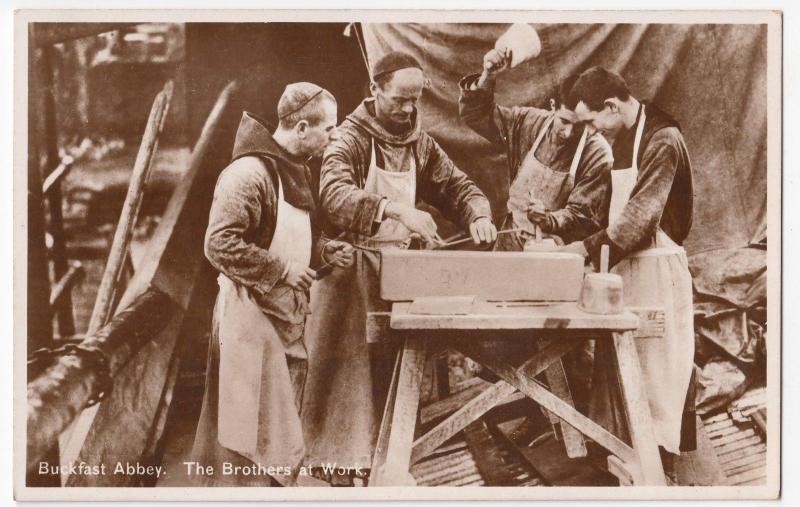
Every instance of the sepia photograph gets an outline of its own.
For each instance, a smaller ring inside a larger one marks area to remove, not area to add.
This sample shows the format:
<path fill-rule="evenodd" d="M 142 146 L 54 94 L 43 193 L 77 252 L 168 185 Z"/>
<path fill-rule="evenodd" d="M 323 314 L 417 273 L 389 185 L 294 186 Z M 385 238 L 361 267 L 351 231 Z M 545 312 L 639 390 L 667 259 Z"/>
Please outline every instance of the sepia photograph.
<path fill-rule="evenodd" d="M 14 487 L 19 500 L 775 499 L 781 488 L 782 15 L 780 11 L 121 11 L 20 10 L 15 13 L 14 160 Z"/>

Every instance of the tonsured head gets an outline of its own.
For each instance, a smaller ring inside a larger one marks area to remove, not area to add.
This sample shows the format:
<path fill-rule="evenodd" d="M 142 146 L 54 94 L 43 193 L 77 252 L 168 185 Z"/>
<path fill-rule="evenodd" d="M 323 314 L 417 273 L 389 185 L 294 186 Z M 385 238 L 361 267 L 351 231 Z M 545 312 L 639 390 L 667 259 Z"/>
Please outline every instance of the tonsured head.
<path fill-rule="evenodd" d="M 279 129 L 291 132 L 296 147 L 299 154 L 306 157 L 321 156 L 328 144 L 333 138 L 337 121 L 337 102 L 331 93 L 315 84 L 306 82 L 299 82 L 287 85 L 278 103 Z"/>
<path fill-rule="evenodd" d="M 425 86 L 425 78 L 421 65 L 411 54 L 395 51 L 385 55 L 376 62 L 372 70 L 372 82 L 370 88 L 375 101 L 376 117 L 381 124 L 392 132 L 401 132 L 408 129 L 412 126 L 412 119 L 419 99 Z"/>

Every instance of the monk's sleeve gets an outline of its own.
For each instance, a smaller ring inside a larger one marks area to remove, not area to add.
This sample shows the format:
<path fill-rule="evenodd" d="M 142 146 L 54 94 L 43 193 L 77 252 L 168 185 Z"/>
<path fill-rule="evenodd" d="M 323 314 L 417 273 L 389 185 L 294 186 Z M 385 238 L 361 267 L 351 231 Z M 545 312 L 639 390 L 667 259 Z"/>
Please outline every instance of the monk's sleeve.
<path fill-rule="evenodd" d="M 212 266 L 235 282 L 265 294 L 282 278 L 286 267 L 286 262 L 268 251 L 252 242 L 252 237 L 264 235 L 271 237 L 274 231 L 271 223 L 262 224 L 262 217 L 277 214 L 277 196 L 270 178 L 263 178 L 263 168 L 245 158 L 235 162 L 221 173 L 215 188 L 204 245 L 205 254 Z"/>
<path fill-rule="evenodd" d="M 582 240 L 599 231 L 606 224 L 611 188 L 610 172 L 613 160 L 610 149 L 603 141 L 603 145 L 594 142 L 591 150 L 587 148 L 584 152 L 576 177 L 575 185 L 570 193 L 565 207 L 549 214 L 553 230 L 547 231 L 557 234 L 567 243 Z"/>
<path fill-rule="evenodd" d="M 526 108 L 513 107 L 513 108 L 497 105 L 494 96 L 494 84 L 490 82 L 485 83 L 481 86 L 476 86 L 480 74 L 475 74 L 464 77 L 460 82 L 459 114 L 463 122 L 477 133 L 491 142 L 499 145 L 504 146 L 509 138 L 513 136 L 513 130 L 519 126 L 526 113 Z"/>
<path fill-rule="evenodd" d="M 444 151 L 432 137 L 425 135 L 422 141 L 421 146 L 425 153 L 425 163 L 420 174 L 422 181 L 418 186 L 421 199 L 435 207 L 448 219 L 466 229 L 475 220 L 482 217 L 491 218 L 491 209 L 489 201 L 476 184 L 457 168 Z"/>
<path fill-rule="evenodd" d="M 597 259 L 602 244 L 610 244 L 612 265 L 629 253 L 643 247 L 656 231 L 659 225 L 679 164 L 680 142 L 678 129 L 670 127 L 656 132 L 648 144 L 643 154 L 636 183 L 631 193 L 631 197 L 618 218 L 605 229 L 591 236 L 583 242 L 592 259 Z"/>
<path fill-rule="evenodd" d="M 539 130 L 549 116 L 549 112 L 538 108 L 521 106 L 507 107 L 495 104 L 494 85 L 491 81 L 477 87 L 479 74 L 464 77 L 460 83 L 459 113 L 462 121 L 474 131 L 492 143 L 503 148 L 506 154 L 511 179 L 513 179 L 520 164 L 533 142 L 533 137 Z"/>
<path fill-rule="evenodd" d="M 331 143 L 326 150 L 321 170 L 320 183 L 320 201 L 326 215 L 326 220 L 339 230 L 355 232 L 364 235 L 371 235 L 381 199 L 380 195 L 368 192 L 358 186 L 356 178 L 356 167 L 359 163 L 360 158 L 353 138 L 348 134 Z"/>

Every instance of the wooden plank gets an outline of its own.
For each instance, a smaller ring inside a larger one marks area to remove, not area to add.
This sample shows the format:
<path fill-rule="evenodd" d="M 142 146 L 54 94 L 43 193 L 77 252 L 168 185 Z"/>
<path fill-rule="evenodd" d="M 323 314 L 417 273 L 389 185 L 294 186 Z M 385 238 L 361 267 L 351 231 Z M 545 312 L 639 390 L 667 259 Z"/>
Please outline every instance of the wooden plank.
<path fill-rule="evenodd" d="M 467 389 L 463 390 L 423 407 L 420 411 L 420 424 L 424 426 L 436 420 L 450 415 L 462 407 L 468 402 L 491 387 L 493 385 L 481 380 L 481 383 L 473 385 Z M 523 394 L 516 392 L 496 405 L 499 406 L 513 402 L 525 398 Z"/>
<path fill-rule="evenodd" d="M 463 462 L 472 459 L 472 456 L 464 441 L 465 448 L 463 450 L 443 455 L 433 459 L 412 465 L 412 473 L 416 476 L 424 475 L 429 478 L 432 478 L 443 469 L 456 467 L 460 466 Z"/>
<path fill-rule="evenodd" d="M 719 420 L 710 424 L 706 424 L 704 425 L 710 436 L 721 430 L 725 428 L 732 427 L 730 426 L 736 427 L 732 419 L 727 419 Z"/>
<path fill-rule="evenodd" d="M 117 225 L 100 285 L 87 332 L 91 335 L 107 322 L 112 312 L 112 296 L 120 277 L 142 201 L 159 140 L 170 105 L 173 89 L 173 81 L 168 81 L 164 88 L 156 97 L 153 103 L 131 174 L 130 181 L 118 224 Z"/>
<path fill-rule="evenodd" d="M 475 458 L 476 464 L 484 481 L 487 486 L 514 486 L 516 482 L 502 459 L 500 448 L 494 441 L 485 421 L 478 420 L 469 424 L 464 431 L 465 438 L 470 449 Z"/>
<path fill-rule="evenodd" d="M 766 474 L 766 470 L 763 468 L 759 468 L 751 470 L 732 476 L 728 477 L 728 485 L 738 485 L 742 483 L 752 481 L 758 479 L 765 478 Z"/>
<path fill-rule="evenodd" d="M 415 474 L 434 474 L 436 470 L 440 470 L 472 456 L 467 446 L 466 442 L 463 442 L 464 448 L 458 451 L 443 454 L 435 458 L 413 464 L 412 470 Z"/>
<path fill-rule="evenodd" d="M 766 439 L 767 435 L 767 423 L 766 408 L 760 408 L 750 415 L 751 420 L 753 421 L 761 435 Z"/>
<path fill-rule="evenodd" d="M 499 381 L 471 400 L 458 410 L 451 416 L 414 442 L 411 460 L 413 464 L 492 408 L 514 393 L 515 388 L 503 381 Z M 542 351 L 527 361 L 519 368 L 521 375 L 536 376 L 570 350 L 576 346 L 577 342 L 565 341 L 558 341 L 550 344 Z"/>
<path fill-rule="evenodd" d="M 641 469 L 643 484 L 648 485 L 665 485 L 665 478 L 659 453 L 655 438 L 653 423 L 638 357 L 632 333 L 613 333 L 612 337 L 616 355 L 623 400 L 627 417 L 629 431 L 634 451 L 638 458 L 637 462 Z"/>
<path fill-rule="evenodd" d="M 480 475 L 470 471 L 470 474 L 462 478 L 447 483 L 447 486 L 455 487 L 466 486 L 483 481 Z"/>
<path fill-rule="evenodd" d="M 730 475 L 734 475 L 758 468 L 761 469 L 765 474 L 766 458 L 766 452 L 749 456 L 743 460 L 736 462 L 736 466 L 730 468 L 726 471 Z"/>
<path fill-rule="evenodd" d="M 721 457 L 723 455 L 736 450 L 751 446 L 751 445 L 761 443 L 761 438 L 758 436 L 752 436 L 752 437 L 740 440 L 735 441 L 728 444 L 716 447 L 717 454 Z"/>
<path fill-rule="evenodd" d="M 69 294 L 76 283 L 80 282 L 83 278 L 85 274 L 85 270 L 79 261 L 70 261 L 68 271 L 57 282 L 51 291 L 49 303 L 52 311 L 57 306 L 61 304 L 68 305 L 69 301 L 65 296 Z M 62 339 L 67 337 L 62 334 Z"/>
<path fill-rule="evenodd" d="M 738 432 L 741 430 L 736 426 L 732 424 L 722 428 L 713 432 L 706 432 L 710 439 L 713 441 L 717 440 L 727 435 Z"/>
<path fill-rule="evenodd" d="M 635 481 L 634 477 L 634 473 L 629 465 L 625 463 L 617 457 L 613 455 L 609 455 L 607 458 L 608 471 L 618 479 L 620 486 L 633 486 Z"/>
<path fill-rule="evenodd" d="M 762 443 L 758 445 L 743 448 L 723 455 L 719 455 L 720 462 L 724 468 L 729 467 L 731 463 L 743 457 L 762 452 L 766 450 L 766 445 Z"/>
<path fill-rule="evenodd" d="M 435 449 L 444 442 L 473 422 L 504 399 L 514 393 L 515 389 L 511 386 L 504 382 L 498 382 L 487 389 L 471 400 L 451 416 L 414 442 L 411 458 L 413 464 Z"/>
<path fill-rule="evenodd" d="M 506 382 L 512 385 L 533 400 L 555 414 L 603 447 L 615 454 L 625 461 L 630 462 L 636 458 L 633 449 L 615 436 L 553 394 L 534 379 L 529 377 L 526 373 L 517 370 L 507 363 L 499 360 L 481 348 L 470 342 L 464 342 L 459 348 L 470 357 L 487 367 Z"/>
<path fill-rule="evenodd" d="M 681 453 L 675 460 L 675 470 L 678 484 L 688 486 L 717 486 L 725 484 L 725 474 L 711 442 L 706 433 L 701 420 L 697 416 L 696 421 L 696 437 L 697 447 L 695 451 Z"/>
<path fill-rule="evenodd" d="M 479 298 L 475 296 L 430 296 L 426 297 L 415 297 L 412 302 L 409 308 L 409 313 L 432 315 L 467 314 L 473 313 L 488 304 L 483 298 Z"/>
<path fill-rule="evenodd" d="M 721 412 L 709 417 L 703 417 L 704 424 L 708 426 L 708 425 L 728 420 L 730 420 L 729 415 L 725 412 Z"/>
<path fill-rule="evenodd" d="M 729 472 L 736 469 L 744 466 L 751 463 L 760 462 L 765 462 L 766 456 L 766 450 L 758 453 L 749 455 L 736 460 L 731 461 L 727 464 L 727 468 Z"/>
<path fill-rule="evenodd" d="M 452 443 L 446 444 L 441 445 L 437 450 L 438 453 L 454 453 L 460 451 L 464 451 L 466 448 L 466 442 L 462 440 L 458 440 L 454 439 Z"/>
<path fill-rule="evenodd" d="M 445 485 L 450 486 L 462 479 L 467 478 L 471 481 L 476 473 L 475 467 L 465 467 L 461 462 L 451 468 L 442 470 L 433 476 L 425 477 L 425 482 L 427 486 L 441 486 Z"/>
<path fill-rule="evenodd" d="M 574 403 L 562 362 L 559 358 L 545 370 L 545 374 L 550 390 L 556 395 L 570 405 L 574 407 Z M 567 455 L 571 458 L 585 457 L 587 454 L 587 449 L 582 434 L 571 426 L 556 418 L 556 422 L 559 426 Z M 547 339 L 537 340 L 537 346 L 541 351 L 549 342 Z"/>
<path fill-rule="evenodd" d="M 584 313 L 573 303 L 533 304 L 506 304 L 498 303 L 480 312 L 467 315 L 421 315 L 409 313 L 410 303 L 397 302 L 392 305 L 391 328 L 398 330 L 442 330 L 447 329 L 478 330 L 531 329 L 546 331 L 582 330 L 595 332 L 608 330 L 615 331 L 634 330 L 639 327 L 639 318 L 629 311 L 618 315 L 604 315 Z"/>
<path fill-rule="evenodd" d="M 736 441 L 751 437 L 757 434 L 753 428 L 748 428 L 734 432 L 733 432 L 715 439 L 713 441 L 714 446 L 718 447 L 726 445 Z"/>
<path fill-rule="evenodd" d="M 554 252 L 486 252 L 464 251 L 429 251 L 392 249 L 383 252 L 380 277 L 381 297 L 388 301 L 410 301 L 417 297 L 436 296 L 478 296 L 488 300 L 523 301 L 577 301 L 581 289 L 584 272 L 584 259 L 574 254 Z M 517 283 L 520 279 L 537 281 L 535 283 Z"/>
<path fill-rule="evenodd" d="M 391 429 L 392 415 L 394 411 L 395 402 L 397 394 L 397 387 L 402 356 L 402 349 L 398 351 L 393 371 L 386 402 L 383 413 L 371 465 L 371 470 L 378 470 L 383 466 L 386 460 L 386 453 L 388 449 L 388 441 Z"/>
<path fill-rule="evenodd" d="M 448 362 L 448 354 L 446 352 L 434 358 L 433 373 L 436 389 L 438 399 L 443 399 L 449 397 L 450 393 L 449 367 Z"/>
<path fill-rule="evenodd" d="M 62 180 L 70 171 L 73 166 L 74 160 L 72 156 L 66 155 L 61 158 L 60 163 L 45 179 L 42 185 L 42 190 L 43 194 L 47 194 L 52 189 L 57 188 L 53 185 L 60 184 Z"/>
<path fill-rule="evenodd" d="M 397 395 L 391 417 L 386 455 L 384 465 L 373 471 L 373 476 L 370 482 L 370 486 L 406 485 L 410 477 L 409 472 L 411 461 L 411 448 L 413 440 L 419 402 L 421 383 L 426 355 L 425 341 L 417 337 L 407 337 L 404 342 L 397 386 Z"/>

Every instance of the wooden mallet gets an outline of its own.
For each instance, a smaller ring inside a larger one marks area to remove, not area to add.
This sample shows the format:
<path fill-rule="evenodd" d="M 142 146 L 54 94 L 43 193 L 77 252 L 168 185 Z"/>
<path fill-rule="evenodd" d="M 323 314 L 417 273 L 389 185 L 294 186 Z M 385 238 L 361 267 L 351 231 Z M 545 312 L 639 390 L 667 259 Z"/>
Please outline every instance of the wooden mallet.
<path fill-rule="evenodd" d="M 523 250 L 527 252 L 544 251 L 551 251 L 558 250 L 559 247 L 553 238 L 545 238 L 539 224 L 533 222 L 534 230 L 534 237 L 527 240 L 524 245 Z M 534 205 L 538 209 L 540 213 L 546 212 L 544 206 L 540 203 Z"/>
<path fill-rule="evenodd" d="M 623 295 L 623 281 L 619 275 L 608 272 L 610 250 L 608 245 L 601 245 L 600 272 L 596 273 L 590 273 L 585 275 L 579 300 L 578 307 L 584 312 L 597 314 L 615 314 L 622 313 L 624 308 Z"/>

